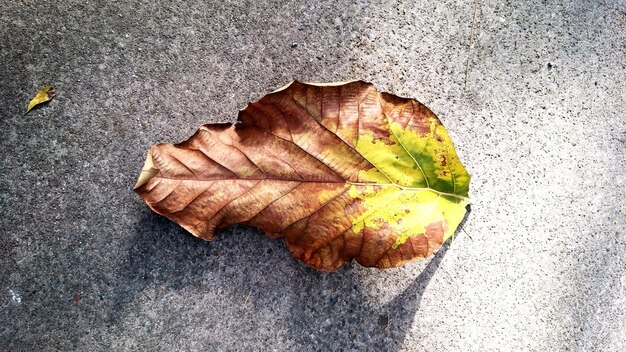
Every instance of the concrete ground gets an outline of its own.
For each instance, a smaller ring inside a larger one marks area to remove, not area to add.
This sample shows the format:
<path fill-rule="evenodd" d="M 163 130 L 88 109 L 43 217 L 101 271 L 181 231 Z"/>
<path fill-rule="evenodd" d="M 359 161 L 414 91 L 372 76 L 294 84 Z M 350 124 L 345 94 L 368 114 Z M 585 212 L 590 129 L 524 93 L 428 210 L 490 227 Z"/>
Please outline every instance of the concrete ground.
<path fill-rule="evenodd" d="M 0 1 L 0 351 L 625 351 L 626 339 L 626 1 L 596 0 L 491 0 L 384 2 L 315 1 L 274 3 L 266 1 Z M 177 225 L 152 213 L 131 190 L 151 143 L 183 141 L 203 123 L 233 121 L 239 108 L 294 79 L 321 82 L 361 79 L 373 82 L 382 90 L 419 99 L 441 117 L 472 177 L 472 211 L 455 240 L 433 259 L 384 272 L 351 264 L 336 273 L 319 273 L 291 259 L 282 241 L 269 239 L 255 228 L 231 227 L 210 243 L 193 238 Z M 23 116 L 28 101 L 45 83 L 54 85 L 58 95 L 51 103 Z"/>

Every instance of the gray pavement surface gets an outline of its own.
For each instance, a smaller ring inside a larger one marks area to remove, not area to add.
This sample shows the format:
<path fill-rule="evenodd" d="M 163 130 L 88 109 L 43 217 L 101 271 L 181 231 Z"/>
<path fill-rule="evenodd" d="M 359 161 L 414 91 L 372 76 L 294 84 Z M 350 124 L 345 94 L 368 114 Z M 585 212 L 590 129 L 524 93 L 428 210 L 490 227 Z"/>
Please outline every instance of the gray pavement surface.
<path fill-rule="evenodd" d="M 606 0 L 540 1 L 536 0 L 394 1 L 284 1 L 25 1 L 0 0 L 0 351 L 625 351 L 626 339 L 626 2 Z M 211 243 L 196 239 L 168 220 L 152 213 L 131 190 L 151 143 L 184 141 L 203 123 L 233 121 L 239 108 L 294 79 L 321 82 L 361 79 L 374 82 L 379 89 L 420 100 L 438 114 L 449 131 L 463 162 L 473 176 L 471 190 L 474 203 L 462 231 L 434 259 L 383 272 L 350 264 L 336 273 L 318 273 L 291 258 L 283 243 L 246 226 L 226 229 Z M 45 83 L 55 85 L 57 98 L 23 116 L 28 101 Z"/>

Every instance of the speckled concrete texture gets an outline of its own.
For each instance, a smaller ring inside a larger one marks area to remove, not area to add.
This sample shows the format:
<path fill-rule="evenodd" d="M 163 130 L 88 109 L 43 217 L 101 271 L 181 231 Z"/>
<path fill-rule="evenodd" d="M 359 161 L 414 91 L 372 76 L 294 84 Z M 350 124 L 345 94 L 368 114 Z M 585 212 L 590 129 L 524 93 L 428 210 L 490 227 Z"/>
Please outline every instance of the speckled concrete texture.
<path fill-rule="evenodd" d="M 284 1 L 60 1 L 0 1 L 0 351 L 625 351 L 626 343 L 626 1 L 603 0 L 543 1 L 538 0 L 396 1 Z M 151 213 L 132 189 L 150 143 L 183 141 L 203 123 L 233 121 L 239 108 L 294 79 L 321 82 L 361 79 L 374 82 L 379 89 L 419 99 L 437 113 L 449 131 L 461 157 L 473 177 L 471 191 L 474 204 L 461 232 L 433 259 L 382 272 L 350 264 L 336 273 L 318 273 L 292 259 L 283 243 L 246 226 L 227 229 L 211 244 L 194 238 L 172 222 Z M 50 103 L 23 116 L 28 100 L 45 84 L 54 84 L 58 96 Z"/>

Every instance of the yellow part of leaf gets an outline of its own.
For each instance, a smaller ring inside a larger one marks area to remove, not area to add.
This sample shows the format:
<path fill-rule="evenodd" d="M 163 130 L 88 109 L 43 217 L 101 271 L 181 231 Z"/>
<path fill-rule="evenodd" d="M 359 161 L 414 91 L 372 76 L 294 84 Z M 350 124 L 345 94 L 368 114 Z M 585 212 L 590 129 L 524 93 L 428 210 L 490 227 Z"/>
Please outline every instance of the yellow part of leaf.
<path fill-rule="evenodd" d="M 423 125 L 425 130 L 422 134 L 403 127 L 396 123 L 389 123 L 390 137 L 386 140 L 377 139 L 372 134 L 366 134 L 359 136 L 355 147 L 375 168 L 360 171 L 360 175 L 373 183 L 367 186 L 354 186 L 350 188 L 350 197 L 362 199 L 367 210 L 361 217 L 353 219 L 354 232 L 360 231 L 365 227 L 379 231 L 385 226 L 392 225 L 399 234 L 391 248 L 395 249 L 413 236 L 427 232 L 426 225 L 437 223 L 445 223 L 443 241 L 451 237 L 462 220 L 465 213 L 465 206 L 469 204 L 468 191 L 470 177 L 454 151 L 454 147 L 444 127 L 433 118 Z"/>

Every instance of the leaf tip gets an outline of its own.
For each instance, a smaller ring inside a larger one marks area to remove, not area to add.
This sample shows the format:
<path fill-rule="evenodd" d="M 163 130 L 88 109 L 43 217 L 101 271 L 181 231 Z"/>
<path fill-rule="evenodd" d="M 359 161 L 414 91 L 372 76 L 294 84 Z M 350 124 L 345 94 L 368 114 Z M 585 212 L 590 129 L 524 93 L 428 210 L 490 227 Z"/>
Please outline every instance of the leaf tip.
<path fill-rule="evenodd" d="M 133 189 L 136 190 L 144 185 L 160 171 L 154 167 L 154 164 L 151 153 L 148 152 L 144 166 L 138 179 Z"/>

